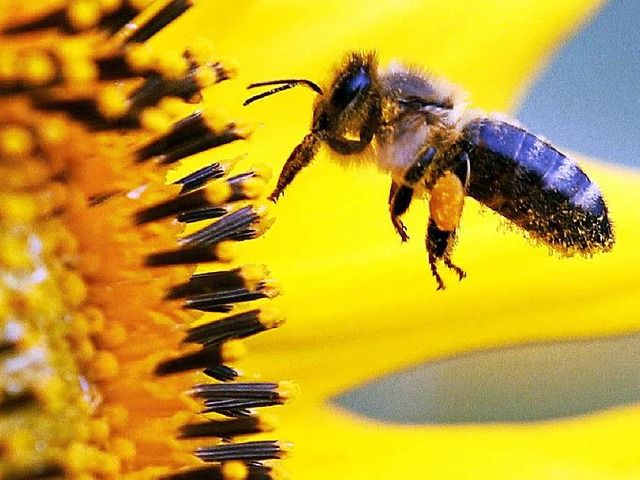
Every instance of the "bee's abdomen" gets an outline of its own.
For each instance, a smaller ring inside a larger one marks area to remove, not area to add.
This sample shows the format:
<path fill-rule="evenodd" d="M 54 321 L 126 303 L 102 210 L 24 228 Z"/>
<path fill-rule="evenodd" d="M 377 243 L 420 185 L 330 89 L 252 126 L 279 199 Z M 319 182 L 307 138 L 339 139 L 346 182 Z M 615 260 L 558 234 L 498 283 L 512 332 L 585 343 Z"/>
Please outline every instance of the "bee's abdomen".
<path fill-rule="evenodd" d="M 576 163 L 548 143 L 523 129 L 497 120 L 484 118 L 471 121 L 463 128 L 463 143 L 470 156 L 471 174 L 468 194 L 525 230 L 534 237 L 565 253 L 590 253 L 610 249 L 614 242 L 613 233 L 606 206 L 598 186 L 592 182 Z"/>

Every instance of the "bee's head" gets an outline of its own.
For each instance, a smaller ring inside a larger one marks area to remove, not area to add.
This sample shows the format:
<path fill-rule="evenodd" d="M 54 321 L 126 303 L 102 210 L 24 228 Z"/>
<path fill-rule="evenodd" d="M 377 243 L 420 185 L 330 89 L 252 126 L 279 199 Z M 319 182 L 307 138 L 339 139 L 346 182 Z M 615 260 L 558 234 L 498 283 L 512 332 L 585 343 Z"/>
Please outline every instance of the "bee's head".
<path fill-rule="evenodd" d="M 321 136 L 340 137 L 358 137 L 364 126 L 377 122 L 379 114 L 379 99 L 377 73 L 377 61 L 374 53 L 351 53 L 339 69 L 326 94 L 318 98 L 315 105 L 312 130 Z"/>
<path fill-rule="evenodd" d="M 374 53 L 351 53 L 339 68 L 326 94 L 319 86 L 310 80 L 302 79 L 293 79 L 279 80 L 255 83 L 249 85 L 249 89 L 267 86 L 275 86 L 272 89 L 250 97 L 243 104 L 247 105 L 264 97 L 301 85 L 305 86 L 320 94 L 315 104 L 312 126 L 312 133 L 320 139 L 340 137 L 348 138 L 359 137 L 363 130 L 377 125 L 379 118 L 379 98 L 377 74 L 377 60 Z"/>

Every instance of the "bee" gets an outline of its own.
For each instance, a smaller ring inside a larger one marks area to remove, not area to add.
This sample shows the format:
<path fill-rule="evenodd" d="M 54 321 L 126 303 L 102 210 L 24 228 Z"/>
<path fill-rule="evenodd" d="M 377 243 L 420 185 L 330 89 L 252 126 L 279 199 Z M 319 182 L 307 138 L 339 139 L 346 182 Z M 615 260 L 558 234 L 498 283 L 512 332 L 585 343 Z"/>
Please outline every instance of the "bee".
<path fill-rule="evenodd" d="M 391 222 L 403 243 L 409 238 L 401 218 L 415 198 L 428 198 L 430 216 L 426 234 L 426 249 L 430 268 L 440 290 L 445 286 L 438 270 L 440 261 L 463 279 L 466 273 L 451 260 L 465 198 L 469 196 L 505 218 L 530 236 L 566 256 L 577 254 L 589 255 L 611 249 L 614 242 L 612 225 L 600 190 L 575 162 L 549 143 L 513 122 L 466 108 L 459 88 L 416 69 L 394 62 L 387 68 L 379 68 L 375 53 L 350 53 L 338 69 L 326 92 L 312 81 L 301 79 L 278 80 L 251 84 L 248 88 L 274 87 L 246 100 L 245 106 L 264 97 L 301 85 L 317 92 L 310 131 L 288 157 L 270 199 L 276 202 L 301 169 L 310 164 L 323 143 L 334 151 L 338 160 L 345 162 L 360 160 L 372 162 L 382 171 L 392 176 L 388 203 Z"/>

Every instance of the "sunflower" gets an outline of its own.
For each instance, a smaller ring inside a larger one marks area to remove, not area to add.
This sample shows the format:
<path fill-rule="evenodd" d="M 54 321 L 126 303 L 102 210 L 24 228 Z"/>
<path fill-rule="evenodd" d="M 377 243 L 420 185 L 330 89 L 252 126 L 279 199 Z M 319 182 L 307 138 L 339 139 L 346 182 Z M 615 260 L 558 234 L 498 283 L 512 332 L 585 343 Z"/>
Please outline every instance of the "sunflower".
<path fill-rule="evenodd" d="M 196 478 L 200 477 L 271 478 L 277 474 L 273 462 L 284 455 L 288 446 L 272 438 L 247 440 L 245 436 L 273 430 L 274 421 L 256 410 L 285 403 L 296 390 L 292 383 L 243 375 L 230 364 L 244 351 L 239 340 L 282 324 L 282 314 L 264 304 L 280 292 L 277 284 L 262 265 L 222 266 L 233 259 L 233 243 L 258 238 L 273 222 L 261 196 L 270 172 L 259 164 L 241 166 L 238 158 L 212 159 L 209 150 L 246 139 L 248 129 L 201 104 L 203 90 L 230 79 L 236 70 L 232 62 L 220 59 L 206 42 L 195 42 L 179 50 L 153 48 L 149 40 L 193 5 L 181 0 L 154 2 L 62 2 L 50 5 L 26 4 L 11 11 L 4 5 L 1 143 L 3 172 L 8 180 L 2 189 L 2 283 L 1 452 L 1 478 Z M 209 162 L 167 185 L 165 178 L 172 164 L 200 154 Z"/>
<path fill-rule="evenodd" d="M 292 439 L 296 452 L 286 463 L 295 478 L 392 478 L 424 475 L 457 478 L 636 478 L 638 452 L 631 440 L 637 428 L 637 409 L 629 406 L 582 418 L 541 423 L 450 426 L 391 425 L 362 418 L 337 407 L 331 399 L 356 386 L 417 364 L 477 350 L 542 341 L 626 333 L 639 329 L 632 266 L 638 260 L 633 247 L 639 228 L 626 205 L 635 193 L 638 176 L 590 161 L 584 166 L 603 189 L 614 218 L 618 244 L 612 254 L 561 261 L 511 231 L 495 233 L 500 221 L 471 204 L 466 207 L 456 259 L 470 273 L 463 283 L 436 294 L 420 241 L 399 246 L 385 214 L 387 178 L 368 170 L 345 171 L 333 165 L 324 151 L 277 204 L 278 221 L 270 230 L 273 208 L 262 201 L 270 167 L 277 169 L 308 128 L 311 94 L 301 88 L 243 109 L 245 83 L 280 78 L 330 79 L 335 61 L 347 51 L 376 49 L 383 65 L 394 58 L 425 66 L 468 89 L 475 107 L 510 112 L 555 47 L 595 12 L 599 2 L 401 2 L 331 2 L 316 6 L 287 1 L 228 5 L 182 1 L 77 1 L 3 6 L 5 51 L 0 60 L 3 100 L 0 152 L 6 180 L 2 201 L 3 308 L 0 478 L 269 478 L 280 475 L 274 460 L 286 455 L 289 445 L 273 438 Z M 282 378 L 300 382 L 304 394 L 281 410 L 278 434 L 259 432 L 270 429 L 269 417 L 253 410 L 286 402 L 297 388 Z M 282 317 L 269 306 L 280 290 L 263 263 L 285 284 L 286 328 L 252 338 L 246 337 L 281 324 Z M 422 231 L 425 217 L 414 207 L 406 223 L 411 231 Z M 193 31 L 212 39 L 215 46 L 193 40 Z M 230 56 L 238 60 L 240 81 L 226 81 L 237 73 Z M 241 359 L 242 338 L 252 353 Z"/>

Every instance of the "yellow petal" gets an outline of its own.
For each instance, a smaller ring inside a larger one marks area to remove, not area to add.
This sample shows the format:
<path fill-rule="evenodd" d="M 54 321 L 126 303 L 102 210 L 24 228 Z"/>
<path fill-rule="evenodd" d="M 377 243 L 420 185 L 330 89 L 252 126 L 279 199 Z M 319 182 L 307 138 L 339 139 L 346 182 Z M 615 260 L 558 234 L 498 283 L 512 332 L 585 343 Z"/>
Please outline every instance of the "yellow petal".
<path fill-rule="evenodd" d="M 431 475 L 452 478 L 513 478 L 516 468 L 520 478 L 635 478 L 638 474 L 637 407 L 624 407 L 582 418 L 528 425 L 414 427 L 383 425 L 340 412 L 326 404 L 327 400 L 351 388 L 414 365 L 474 350 L 549 340 L 595 337 L 639 330 L 640 302 L 637 296 L 640 230 L 640 220 L 627 208 L 638 199 L 639 174 L 585 163 L 606 194 L 616 223 L 617 245 L 611 253 L 590 259 L 558 259 L 542 247 L 534 247 L 514 231 L 497 231 L 499 221 L 493 213 L 480 214 L 467 207 L 455 259 L 469 271 L 467 280 L 436 293 L 420 243 L 408 253 L 390 233 L 388 246 L 369 251 L 366 259 L 358 249 L 351 259 L 347 253 L 330 261 L 324 252 L 316 253 L 317 240 L 307 238 L 304 243 L 310 257 L 319 263 L 293 269 L 282 264 L 274 268 L 287 287 L 285 300 L 290 320 L 287 329 L 252 346 L 250 365 L 271 366 L 265 372 L 299 380 L 303 393 L 282 418 L 283 436 L 295 440 L 297 448 L 290 465 L 297 478 L 394 478 L 427 470 Z M 326 218 L 317 221 L 330 222 L 336 219 Z"/>
<path fill-rule="evenodd" d="M 612 253 L 591 258 L 560 259 L 503 225 L 498 217 L 467 202 L 455 259 L 470 275 L 459 285 L 449 276 L 449 290 L 436 293 L 423 248 L 426 212 L 415 205 L 406 222 L 412 237 L 408 245 L 400 245 L 387 217 L 388 179 L 368 169 L 344 170 L 331 163 L 331 154 L 325 151 L 299 176 L 278 205 L 278 223 L 248 254 L 267 259 L 285 286 L 284 303 L 290 315 L 287 329 L 254 342 L 246 366 L 300 381 L 303 394 L 283 417 L 283 432 L 297 444 L 291 465 L 295 478 L 393 478 L 430 476 L 442 478 L 637 478 L 637 449 L 632 441 L 637 411 L 631 407 L 579 419 L 535 425 L 444 427 L 390 426 L 356 418 L 325 404 L 330 398 L 353 387 L 419 363 L 473 350 L 544 340 L 607 335 L 638 330 L 637 276 L 639 223 L 631 211 L 640 179 L 637 174 L 586 161 L 583 168 L 602 187 L 615 223 L 618 242 Z M 305 78 L 325 82 L 336 59 L 349 50 L 376 48 L 383 63 L 395 57 L 430 68 L 469 89 L 473 104 L 489 110 L 509 110 L 554 49 L 595 10 L 599 2 L 411 2 L 370 4 L 326 2 L 320 7 L 256 2 L 234 14 L 198 20 L 219 34 L 218 48 L 234 54 L 243 65 L 246 82 L 283 78 Z M 252 154 L 278 168 L 309 127 L 312 94 L 302 88 L 255 104 L 250 111 L 264 125 L 254 136 Z M 230 110 L 248 95 L 229 91 Z"/>

